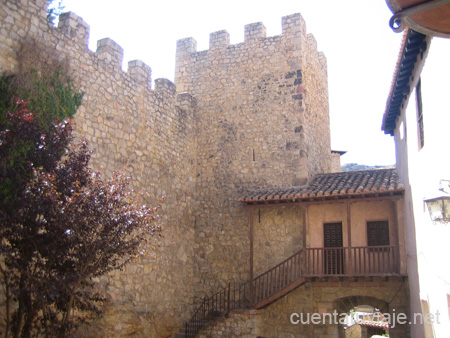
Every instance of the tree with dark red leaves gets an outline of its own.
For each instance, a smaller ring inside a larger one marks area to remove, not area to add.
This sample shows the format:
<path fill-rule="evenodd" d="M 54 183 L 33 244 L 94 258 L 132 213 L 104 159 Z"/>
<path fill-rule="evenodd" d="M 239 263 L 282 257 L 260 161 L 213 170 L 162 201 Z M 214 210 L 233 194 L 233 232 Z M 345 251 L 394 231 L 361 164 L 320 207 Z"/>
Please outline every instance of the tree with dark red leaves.
<path fill-rule="evenodd" d="M 102 181 L 99 173 L 92 171 L 88 166 L 91 154 L 85 141 L 67 146 L 71 137 L 71 124 L 68 119 L 56 125 L 45 135 L 39 121 L 26 107 L 26 102 L 17 100 L 17 109 L 13 112 L 8 112 L 0 133 L 0 184 L 1 188 L 0 215 L 0 237 L 1 271 L 6 298 L 5 321 L 5 337 L 29 337 L 34 336 L 65 337 L 78 322 L 88 319 L 90 315 L 99 311 L 99 305 L 105 300 L 102 295 L 96 293 L 93 278 L 102 276 L 116 269 L 120 269 L 132 259 L 151 250 L 155 236 L 161 235 L 158 211 L 161 206 L 149 207 L 138 202 L 129 188 L 130 177 L 118 172 L 106 182 Z"/>

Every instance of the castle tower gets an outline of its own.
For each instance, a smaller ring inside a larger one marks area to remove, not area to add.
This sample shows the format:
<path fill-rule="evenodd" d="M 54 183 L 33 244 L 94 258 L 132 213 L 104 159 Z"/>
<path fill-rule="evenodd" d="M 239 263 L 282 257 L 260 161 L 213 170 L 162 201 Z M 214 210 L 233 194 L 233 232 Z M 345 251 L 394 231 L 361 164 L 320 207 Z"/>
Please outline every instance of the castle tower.
<path fill-rule="evenodd" d="M 302 185 L 316 173 L 328 172 L 330 168 L 330 146 L 326 60 L 323 53 L 318 53 L 314 37 L 306 32 L 305 22 L 299 13 L 282 18 L 282 36 L 266 37 L 266 30 L 262 22 L 245 25 L 245 42 L 235 45 L 229 45 L 229 34 L 225 31 L 210 33 L 210 49 L 197 52 L 195 39 L 190 38 L 179 40 L 177 44 L 175 83 L 178 91 L 191 93 L 199 102 L 199 124 L 201 138 L 199 148 L 204 150 L 203 158 L 215 157 L 217 166 L 228 165 L 217 160 L 217 155 L 237 169 L 235 179 L 246 186 Z"/>
<path fill-rule="evenodd" d="M 187 92 L 197 99 L 198 137 L 196 194 L 198 205 L 196 225 L 199 250 L 203 252 L 198 255 L 199 274 L 206 285 L 238 276 L 243 279 L 248 268 L 248 230 L 245 213 L 237 201 L 244 190 L 261 187 L 282 187 L 305 185 L 313 175 L 330 171 L 330 140 L 326 59 L 323 54 L 318 52 L 315 38 L 306 32 L 305 22 L 299 13 L 282 18 L 282 35 L 266 38 L 266 30 L 262 22 L 245 25 L 245 41 L 231 46 L 229 35 L 226 31 L 211 32 L 209 50 L 197 51 L 196 41 L 192 38 L 178 40 L 177 45 L 175 83 L 179 92 Z"/>

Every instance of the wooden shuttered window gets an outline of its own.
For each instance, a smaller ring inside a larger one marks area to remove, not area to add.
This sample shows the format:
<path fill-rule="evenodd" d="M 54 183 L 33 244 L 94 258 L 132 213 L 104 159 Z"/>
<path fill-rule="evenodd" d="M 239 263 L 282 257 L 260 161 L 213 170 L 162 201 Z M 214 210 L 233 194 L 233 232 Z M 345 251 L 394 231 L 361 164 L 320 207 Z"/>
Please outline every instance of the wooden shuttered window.
<path fill-rule="evenodd" d="M 324 273 L 328 275 L 331 274 L 337 275 L 344 274 L 344 252 L 342 248 L 343 246 L 342 223 L 340 222 L 338 223 L 326 223 L 323 225 L 324 233 Z"/>
<path fill-rule="evenodd" d="M 390 246 L 389 235 L 389 226 L 388 221 L 371 221 L 367 223 L 367 240 L 368 246 Z"/>

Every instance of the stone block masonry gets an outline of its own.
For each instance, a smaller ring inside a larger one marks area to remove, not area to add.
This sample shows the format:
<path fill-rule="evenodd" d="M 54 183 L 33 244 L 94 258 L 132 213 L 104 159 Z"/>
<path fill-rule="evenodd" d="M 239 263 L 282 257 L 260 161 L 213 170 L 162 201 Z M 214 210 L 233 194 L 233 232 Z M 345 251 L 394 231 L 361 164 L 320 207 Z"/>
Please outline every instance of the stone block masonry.
<path fill-rule="evenodd" d="M 247 212 L 236 202 L 246 188 L 304 185 L 315 173 L 330 171 L 330 151 L 328 97 L 326 61 L 323 53 L 319 53 L 313 36 L 307 33 L 305 22 L 299 13 L 282 18 L 282 35 L 267 37 L 263 23 L 254 23 L 245 26 L 245 41 L 231 46 L 229 35 L 225 30 L 211 33 L 209 50 L 197 51 L 197 43 L 192 37 L 177 41 L 175 83 L 179 92 L 185 91 L 196 97 L 198 124 L 197 173 L 196 187 L 198 207 L 196 211 L 195 246 L 197 268 L 195 272 L 202 282 L 206 294 L 231 279 L 248 280 L 248 263 L 249 249 Z M 299 250 L 301 242 L 296 247 L 288 250 Z"/>
<path fill-rule="evenodd" d="M 114 170 L 127 170 L 131 173 L 135 191 L 143 193 L 145 203 L 155 205 L 161 196 L 168 196 L 163 211 L 164 238 L 154 254 L 130 264 L 124 271 L 102 279 L 102 286 L 111 302 L 102 320 L 81 332 L 81 336 L 121 336 L 131 334 L 136 337 L 163 337 L 175 330 L 190 313 L 195 292 L 193 241 L 195 171 L 196 155 L 196 119 L 195 114 L 196 100 L 189 94 L 177 95 L 175 85 L 166 79 L 155 79 L 155 90 L 151 89 L 151 68 L 140 60 L 129 62 L 127 72 L 122 71 L 123 49 L 111 39 L 106 38 L 99 41 L 97 51 L 92 53 L 88 48 L 89 25 L 74 13 L 62 14 L 57 29 L 46 22 L 46 0 L 23 1 L 2 1 L 0 8 L 0 74 L 13 74 L 16 70 L 33 66 L 46 60 L 34 60 L 33 49 L 22 46 L 36 46 L 51 58 L 67 62 L 70 75 L 79 89 L 84 92 L 83 102 L 75 117 L 75 132 L 78 137 L 85 137 L 95 151 L 91 164 L 97 169 L 102 169 L 107 179 Z M 17 57 L 19 49 L 26 51 L 21 60 Z"/>
<path fill-rule="evenodd" d="M 135 190 L 142 192 L 146 203 L 155 204 L 159 197 L 167 195 L 167 202 L 164 208 L 164 238 L 154 254 L 131 264 L 123 271 L 102 279 L 100 284 L 110 298 L 110 304 L 101 320 L 80 331 L 79 336 L 102 336 L 165 337 L 176 331 L 190 315 L 195 301 L 231 281 L 246 281 L 249 277 L 248 259 L 249 251 L 247 213 L 238 201 L 244 190 L 261 187 L 303 185 L 315 174 L 330 171 L 330 147 L 326 58 L 317 49 L 314 38 L 306 32 L 305 23 L 299 14 L 282 17 L 282 35 L 267 37 L 263 23 L 245 25 L 245 42 L 232 46 L 227 31 L 210 33 L 210 49 L 198 52 L 193 37 L 177 41 L 175 84 L 166 79 L 155 79 L 155 89 L 151 88 L 151 68 L 140 60 L 130 61 L 126 72 L 122 71 L 123 49 L 110 38 L 99 40 L 95 53 L 88 49 L 89 25 L 74 13 L 62 14 L 57 29 L 46 22 L 46 0 L 1 1 L 0 10 L 0 74 L 11 74 L 25 67 L 31 67 L 32 51 L 20 58 L 18 53 L 25 46 L 39 46 L 49 57 L 41 57 L 32 64 L 54 59 L 67 63 L 70 75 L 84 94 L 83 102 L 75 118 L 75 132 L 78 137 L 85 137 L 96 151 L 91 162 L 96 169 L 102 169 L 106 178 L 114 171 L 127 167 L 133 177 Z M 289 221 L 285 227 L 298 238 L 295 223 Z M 295 238 L 288 245 L 288 252 L 296 249 Z M 273 264 L 261 257 L 260 261 L 267 265 Z"/>

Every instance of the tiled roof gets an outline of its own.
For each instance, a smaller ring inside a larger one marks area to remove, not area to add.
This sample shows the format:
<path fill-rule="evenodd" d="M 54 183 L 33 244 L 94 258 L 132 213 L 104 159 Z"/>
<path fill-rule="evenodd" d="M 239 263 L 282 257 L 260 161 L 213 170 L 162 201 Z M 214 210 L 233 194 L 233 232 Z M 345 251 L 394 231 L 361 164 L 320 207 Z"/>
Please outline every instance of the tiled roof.
<path fill-rule="evenodd" d="M 411 29 L 405 30 L 400 52 L 397 62 L 389 96 L 387 102 L 382 124 L 382 129 L 387 134 L 393 135 L 396 125 L 397 117 L 401 114 L 401 110 L 404 102 L 411 92 L 410 83 L 411 77 L 413 73 L 418 56 L 422 54 L 427 49 L 426 36 Z"/>
<path fill-rule="evenodd" d="M 249 192 L 242 197 L 240 201 L 248 204 L 261 203 L 293 202 L 300 201 L 313 201 L 331 199 L 364 197 L 397 195 L 403 193 L 404 187 L 400 181 L 397 171 L 393 169 L 382 169 L 322 174 L 316 175 L 310 184 L 306 186 L 283 188 L 276 188 L 262 189 Z"/>
<path fill-rule="evenodd" d="M 385 330 L 389 330 L 389 324 L 388 319 L 380 312 L 376 312 L 378 313 L 364 315 L 359 318 L 358 324 L 365 326 L 381 328 Z"/>

